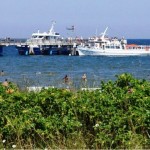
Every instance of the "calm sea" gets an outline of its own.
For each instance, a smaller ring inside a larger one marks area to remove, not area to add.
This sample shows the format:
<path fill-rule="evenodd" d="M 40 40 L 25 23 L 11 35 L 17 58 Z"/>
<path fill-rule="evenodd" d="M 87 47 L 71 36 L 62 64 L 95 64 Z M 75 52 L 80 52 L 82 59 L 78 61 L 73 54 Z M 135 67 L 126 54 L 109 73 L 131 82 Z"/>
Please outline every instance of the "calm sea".
<path fill-rule="evenodd" d="M 85 73 L 87 74 L 87 85 L 85 86 L 92 87 L 97 87 L 100 85 L 101 81 L 116 80 L 116 75 L 124 73 L 130 73 L 137 78 L 142 79 L 150 80 L 150 56 L 141 56 L 121 57 L 117 57 L 95 56 L 55 56 L 20 56 L 15 48 L 16 47 L 4 47 L 4 55 L 0 59 L 0 70 L 4 70 L 5 74 L 4 76 L 0 76 L 0 82 L 3 82 L 6 78 L 10 81 L 17 83 L 20 87 L 35 86 L 47 86 L 64 87 L 63 78 L 65 75 L 69 75 L 73 87 L 78 87 L 82 86 L 81 80 L 81 76 Z M 134 43 L 142 45 L 150 45 L 150 40 L 145 40 L 135 39 L 137 40 L 130 39 L 127 43 Z"/>

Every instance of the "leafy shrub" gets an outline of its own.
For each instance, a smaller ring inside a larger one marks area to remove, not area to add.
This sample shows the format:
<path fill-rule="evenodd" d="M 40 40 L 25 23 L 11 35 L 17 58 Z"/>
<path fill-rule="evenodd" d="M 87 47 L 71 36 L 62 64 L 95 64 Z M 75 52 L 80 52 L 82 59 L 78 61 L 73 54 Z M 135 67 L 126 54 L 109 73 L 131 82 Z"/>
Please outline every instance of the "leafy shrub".
<path fill-rule="evenodd" d="M 101 90 L 89 91 L 80 91 L 72 92 L 67 89 L 42 89 L 39 93 L 29 92 L 25 92 L 19 91 L 16 85 L 11 84 L 11 88 L 15 91 L 11 93 L 7 93 L 3 86 L 0 84 L 0 134 L 1 142 L 4 138 L 7 142 L 4 148 L 9 148 L 10 148 L 12 144 L 16 144 L 20 148 L 73 148 L 115 149 L 145 148 L 146 149 L 150 148 L 150 84 L 148 81 L 135 79 L 132 75 L 128 74 L 117 75 L 117 80 L 113 82 L 109 81 L 106 83 L 102 82 L 100 86 Z M 2 149 L 5 145 L 0 144 Z"/>

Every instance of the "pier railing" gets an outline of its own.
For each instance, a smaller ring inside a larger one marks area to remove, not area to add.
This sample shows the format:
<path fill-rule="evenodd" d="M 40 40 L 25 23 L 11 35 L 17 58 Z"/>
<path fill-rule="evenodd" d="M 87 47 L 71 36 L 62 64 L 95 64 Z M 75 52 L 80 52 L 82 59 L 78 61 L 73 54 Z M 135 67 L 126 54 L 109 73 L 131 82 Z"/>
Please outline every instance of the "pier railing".
<path fill-rule="evenodd" d="M 28 45 L 73 45 L 73 41 L 68 41 L 64 40 L 58 41 L 52 40 L 54 41 L 46 40 L 29 40 L 25 43 Z"/>
<path fill-rule="evenodd" d="M 26 43 L 24 42 L 0 42 L 0 45 L 3 46 L 11 46 L 22 45 L 26 45 Z"/>
<path fill-rule="evenodd" d="M 29 39 L 31 40 L 23 40 L 25 41 L 21 40 L 9 40 L 11 41 L 5 40 L 0 40 L 0 45 L 5 46 L 9 46 L 24 45 L 61 45 L 59 46 L 64 45 L 74 45 L 76 42 L 76 45 L 78 45 L 82 42 L 77 40 L 73 39 L 75 40 L 70 40 L 66 39 L 57 41 L 53 40 L 55 41 L 45 40 L 37 40 L 33 39 L 35 40 Z"/>

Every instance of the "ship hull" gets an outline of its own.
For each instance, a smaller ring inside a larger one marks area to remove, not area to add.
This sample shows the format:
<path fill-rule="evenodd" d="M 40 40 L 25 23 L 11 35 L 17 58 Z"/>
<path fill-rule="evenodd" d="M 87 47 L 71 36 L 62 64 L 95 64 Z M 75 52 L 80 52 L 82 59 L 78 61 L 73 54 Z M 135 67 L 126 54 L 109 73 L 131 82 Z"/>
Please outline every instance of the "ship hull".
<path fill-rule="evenodd" d="M 69 55 L 71 52 L 71 48 L 66 46 L 59 47 L 57 46 L 30 46 L 30 47 L 26 45 L 27 46 L 16 46 L 16 48 L 18 51 L 19 55 L 27 55 L 25 56 L 30 55 Z"/>
<path fill-rule="evenodd" d="M 59 47 L 55 46 L 53 46 L 50 48 L 49 55 L 68 55 L 72 52 L 71 51 L 70 49 L 72 49 L 66 46 Z"/>
<path fill-rule="evenodd" d="M 88 48 L 83 47 L 79 47 L 78 50 L 79 56 L 85 55 L 98 56 L 135 56 L 146 55 L 150 55 L 150 50 L 142 49 L 104 49 L 106 50 L 100 49 L 90 48 L 86 47 Z"/>
<path fill-rule="evenodd" d="M 16 47 L 17 51 L 18 50 L 19 55 L 29 55 L 29 49 L 27 45 L 23 46 L 19 46 L 21 45 L 17 46 Z"/>

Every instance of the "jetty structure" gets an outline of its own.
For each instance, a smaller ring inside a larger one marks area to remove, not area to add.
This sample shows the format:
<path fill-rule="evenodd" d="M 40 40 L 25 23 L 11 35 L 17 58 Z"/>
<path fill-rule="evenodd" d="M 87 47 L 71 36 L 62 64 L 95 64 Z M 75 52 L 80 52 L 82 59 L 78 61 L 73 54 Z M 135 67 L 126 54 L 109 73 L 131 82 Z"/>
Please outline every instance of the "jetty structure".
<path fill-rule="evenodd" d="M 36 32 L 32 34 L 31 38 L 30 38 L 25 41 L 18 41 L 9 39 L 3 40 L 0 41 L 0 46 L 15 46 L 18 51 L 19 55 L 78 55 L 78 53 L 76 50 L 78 45 L 80 44 L 78 40 L 71 38 L 65 38 L 61 37 L 59 33 L 55 32 L 54 29 L 55 22 L 52 22 L 51 28 L 50 28 L 48 32 L 40 32 L 39 30 Z"/>

